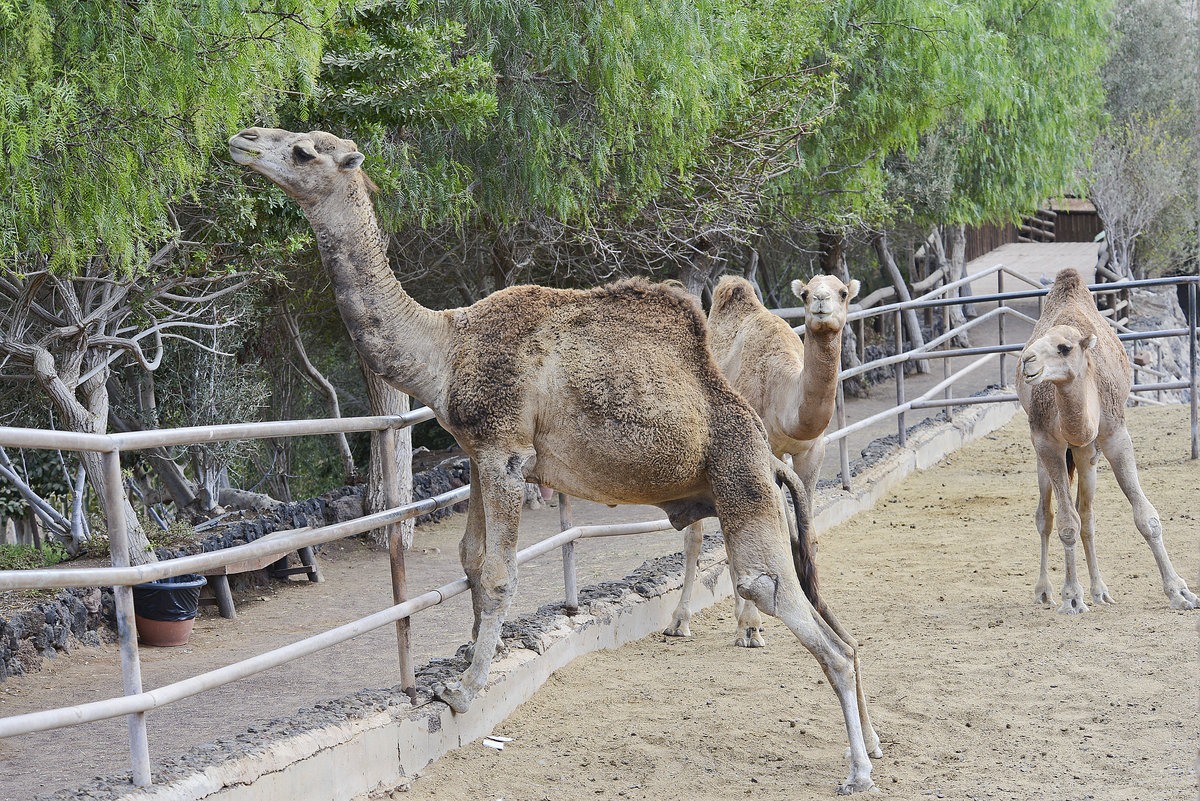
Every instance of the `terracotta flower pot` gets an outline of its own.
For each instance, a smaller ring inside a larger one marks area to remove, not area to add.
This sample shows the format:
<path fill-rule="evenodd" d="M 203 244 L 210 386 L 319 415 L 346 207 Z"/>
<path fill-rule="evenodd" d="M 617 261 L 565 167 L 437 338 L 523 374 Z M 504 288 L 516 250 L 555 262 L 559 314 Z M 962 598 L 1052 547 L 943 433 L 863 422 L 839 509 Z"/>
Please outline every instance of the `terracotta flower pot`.
<path fill-rule="evenodd" d="M 197 612 L 200 589 L 206 582 L 205 576 L 189 574 L 133 586 L 136 625 L 140 642 L 145 645 L 166 647 L 182 645 L 188 642 Z"/>

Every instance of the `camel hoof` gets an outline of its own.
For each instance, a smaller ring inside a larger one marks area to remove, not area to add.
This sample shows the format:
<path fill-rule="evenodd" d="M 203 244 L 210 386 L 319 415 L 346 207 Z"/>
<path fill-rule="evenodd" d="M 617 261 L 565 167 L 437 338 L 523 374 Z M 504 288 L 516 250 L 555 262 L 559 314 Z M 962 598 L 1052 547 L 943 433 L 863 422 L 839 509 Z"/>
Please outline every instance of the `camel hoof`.
<path fill-rule="evenodd" d="M 1200 598 L 1190 591 L 1185 588 L 1169 595 L 1170 601 L 1170 608 L 1178 610 L 1192 610 L 1200 608 Z"/>
<path fill-rule="evenodd" d="M 838 787 L 836 791 L 838 795 L 850 795 L 865 792 L 879 793 L 879 792 L 873 781 L 868 776 L 860 779 L 849 779 Z"/>
<path fill-rule="evenodd" d="M 1100 605 L 1112 605 L 1116 603 L 1106 587 L 1100 590 L 1092 592 L 1093 603 Z"/>
<path fill-rule="evenodd" d="M 757 648 L 766 647 L 761 628 L 749 627 L 735 639 L 734 644 L 737 647 L 750 648 Z"/>
<path fill-rule="evenodd" d="M 1066 599 L 1057 611 L 1064 614 L 1080 614 L 1088 612 L 1089 608 L 1082 600 L 1076 599 Z"/>
<path fill-rule="evenodd" d="M 1035 593 L 1033 603 L 1035 605 L 1052 605 L 1054 601 L 1053 593 L 1049 590 L 1043 589 L 1035 589 Z"/>
<path fill-rule="evenodd" d="M 463 689 L 460 681 L 454 681 L 446 684 L 436 683 L 433 688 L 434 694 L 443 701 L 457 714 L 463 714 L 469 710 L 473 696 L 466 693 Z"/>
<path fill-rule="evenodd" d="M 671 624 L 668 628 L 663 631 L 663 635 L 673 637 L 688 637 L 692 636 L 688 621 L 684 620 L 677 620 Z"/>

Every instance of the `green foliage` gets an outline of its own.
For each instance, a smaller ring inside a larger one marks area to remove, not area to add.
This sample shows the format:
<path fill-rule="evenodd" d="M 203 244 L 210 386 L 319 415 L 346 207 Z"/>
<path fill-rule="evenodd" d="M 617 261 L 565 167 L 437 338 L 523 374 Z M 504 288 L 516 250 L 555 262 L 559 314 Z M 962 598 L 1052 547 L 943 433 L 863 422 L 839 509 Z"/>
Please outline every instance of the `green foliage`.
<path fill-rule="evenodd" d="M 175 230 L 167 208 L 209 177 L 209 153 L 249 120 L 269 116 L 283 89 L 311 90 L 320 54 L 322 25 L 336 7 L 334 0 L 144 0 L 134 3 L 93 0 L 20 0 L 0 7 L 0 254 L 43 253 L 64 270 L 99 252 L 124 269 L 132 269 Z"/>
<path fill-rule="evenodd" d="M 57 452 L 37 449 L 21 450 L 8 450 L 9 455 L 18 473 L 40 497 L 62 511 L 67 510 L 64 514 L 69 517 L 68 505 L 71 489 L 68 485 Z M 31 510 L 23 497 L 4 477 L 0 476 L 0 517 L 23 517 Z M 70 469 L 78 464 L 72 454 L 64 454 Z"/>
<path fill-rule="evenodd" d="M 41 549 L 23 545 L 0 544 L 0 570 L 36 569 L 51 566 L 70 558 L 65 549 L 55 542 L 46 541 Z"/>

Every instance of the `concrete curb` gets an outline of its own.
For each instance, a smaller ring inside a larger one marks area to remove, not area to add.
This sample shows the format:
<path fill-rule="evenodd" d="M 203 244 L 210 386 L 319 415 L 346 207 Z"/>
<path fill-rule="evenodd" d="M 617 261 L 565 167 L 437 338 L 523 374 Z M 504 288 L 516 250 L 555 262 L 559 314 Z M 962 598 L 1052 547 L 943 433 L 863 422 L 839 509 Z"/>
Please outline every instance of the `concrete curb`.
<path fill-rule="evenodd" d="M 569 617 L 560 613 L 542 627 L 542 653 L 517 647 L 493 664 L 488 685 L 467 714 L 454 715 L 445 704 L 425 696 L 420 707 L 398 704 L 354 718 L 280 738 L 249 753 L 236 754 L 146 790 L 127 790 L 115 797 L 130 801 L 149 799 L 180 801 L 292 801 L 309 798 L 336 801 L 367 801 L 391 797 L 394 790 L 406 786 L 412 776 L 440 756 L 488 733 L 540 688 L 551 674 L 583 654 L 617 647 L 661 631 L 668 625 L 678 600 L 682 574 L 661 577 L 660 593 L 646 597 L 628 587 L 618 596 L 592 602 L 584 613 Z M 914 470 L 928 468 L 965 443 L 983 437 L 1009 422 L 1017 412 L 1017 403 L 977 405 L 956 411 L 954 420 L 913 430 L 904 449 L 897 449 L 857 474 L 853 491 L 824 491 L 818 499 L 817 526 L 822 532 L 869 508 Z M 732 595 L 722 551 L 706 551 L 691 605 L 696 612 Z"/>

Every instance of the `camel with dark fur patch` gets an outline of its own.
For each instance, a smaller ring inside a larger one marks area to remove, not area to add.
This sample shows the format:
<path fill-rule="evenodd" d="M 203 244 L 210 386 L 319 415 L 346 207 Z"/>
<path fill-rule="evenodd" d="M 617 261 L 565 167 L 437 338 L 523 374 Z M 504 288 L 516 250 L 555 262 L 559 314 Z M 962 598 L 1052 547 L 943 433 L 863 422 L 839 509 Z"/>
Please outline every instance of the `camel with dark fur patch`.
<path fill-rule="evenodd" d="M 869 752 L 879 756 L 879 741 L 870 724 L 858 670 L 856 645 L 818 596 L 803 486 L 794 472 L 773 457 L 759 418 L 722 376 L 709 352 L 706 320 L 693 300 L 678 289 L 634 279 L 587 291 L 521 286 L 501 290 L 469 307 L 436 312 L 423 307 L 406 294 L 390 269 L 356 144 L 327 133 L 248 128 L 229 140 L 233 159 L 268 177 L 298 202 L 310 222 L 343 318 L 366 365 L 394 386 L 428 405 L 471 458 L 471 497 L 460 556 L 470 584 L 475 621 L 472 661 L 460 679 L 434 689 L 455 712 L 465 712 L 484 686 L 517 581 L 516 544 L 524 483 L 533 481 L 574 496 L 610 504 L 653 504 L 663 509 L 677 528 L 717 515 L 738 577 L 737 592 L 784 622 L 820 663 L 840 702 L 849 738 L 850 775 L 837 790 L 849 794 L 873 788 Z M 780 479 L 795 496 L 798 534 L 791 546 L 775 480 Z"/>

